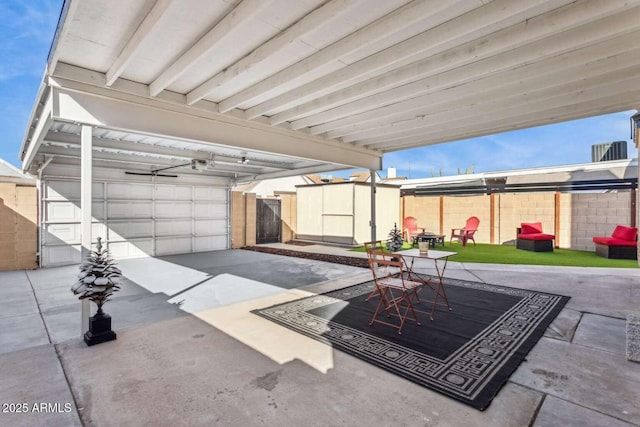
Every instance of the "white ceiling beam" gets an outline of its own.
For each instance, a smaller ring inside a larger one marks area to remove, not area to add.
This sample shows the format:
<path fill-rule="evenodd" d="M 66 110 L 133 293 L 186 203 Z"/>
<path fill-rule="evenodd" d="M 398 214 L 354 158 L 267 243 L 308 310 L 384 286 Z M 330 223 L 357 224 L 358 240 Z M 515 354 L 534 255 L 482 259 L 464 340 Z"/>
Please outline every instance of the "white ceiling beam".
<path fill-rule="evenodd" d="M 324 26 L 333 19 L 348 12 L 366 0 L 332 0 L 310 13 L 280 34 L 254 50 L 248 55 L 206 81 L 187 94 L 187 103 L 191 105 L 204 98 L 220 86 L 258 67 L 272 55 L 295 42 L 310 32 Z"/>
<path fill-rule="evenodd" d="M 411 118 L 397 118 L 384 123 L 380 123 L 342 137 L 343 142 L 363 141 L 371 138 L 400 133 L 434 123 L 442 124 L 444 119 L 453 111 L 462 116 L 474 110 L 481 111 L 485 114 L 503 109 L 505 105 L 517 106 L 536 100 L 565 96 L 610 82 L 619 81 L 636 75 L 640 70 L 637 58 L 640 57 L 640 49 L 634 52 L 639 55 L 623 54 L 592 63 L 565 68 L 558 68 L 558 73 L 542 74 L 530 73 L 530 78 L 521 80 L 505 76 L 497 75 L 491 85 L 483 81 L 450 89 L 456 96 L 444 94 L 446 102 L 440 102 L 436 99 L 419 113 L 413 113 Z M 502 81 L 511 82 L 501 87 L 498 81 L 502 76 Z"/>
<path fill-rule="evenodd" d="M 395 151 L 443 142 L 449 142 L 469 138 L 532 127 L 592 116 L 606 114 L 630 109 L 640 101 L 640 90 L 630 90 L 628 86 L 623 92 L 608 94 L 585 102 L 586 97 L 581 94 L 576 94 L 574 103 L 533 111 L 524 111 L 520 108 L 517 113 L 507 105 L 501 115 L 493 114 L 485 116 L 481 114 L 471 117 L 458 117 L 458 125 L 453 128 L 437 126 L 432 131 L 426 130 L 415 135 L 391 141 L 383 141 L 369 144 L 373 148 L 384 148 L 385 152 Z"/>
<path fill-rule="evenodd" d="M 220 112 L 224 113 L 267 93 L 273 93 L 276 89 L 299 79 L 308 73 L 315 71 L 329 63 L 341 63 L 342 59 L 365 46 L 373 45 L 395 33 L 442 10 L 451 4 L 448 0 L 429 1 L 415 0 L 347 36 L 329 46 L 250 87 L 243 90 L 219 103 Z M 466 8 L 477 7 L 469 2 L 463 2 Z"/>
<path fill-rule="evenodd" d="M 95 136 L 93 138 L 93 148 L 100 149 L 116 150 L 131 153 L 139 153 L 147 155 L 155 155 L 164 157 L 177 158 L 184 160 L 197 159 L 205 160 L 214 155 L 216 162 L 223 162 L 234 164 L 239 160 L 239 158 L 224 156 L 207 151 L 191 150 L 164 146 L 133 142 L 131 141 L 102 138 Z M 49 131 L 45 137 L 45 141 L 68 146 L 75 146 L 80 144 L 79 135 L 68 133 Z M 294 168 L 294 164 L 290 165 L 285 164 L 251 160 L 251 165 L 275 171 L 282 170 L 290 170 Z"/>
<path fill-rule="evenodd" d="M 544 90 L 540 96 L 528 93 L 515 95 L 512 103 L 510 99 L 490 101 L 425 117 L 420 123 L 413 123 L 416 128 L 395 132 L 392 128 L 387 134 L 357 141 L 357 145 L 371 146 L 381 143 L 393 143 L 394 140 L 405 139 L 409 137 L 420 137 L 425 133 L 429 133 L 433 129 L 440 132 L 442 128 L 458 127 L 463 116 L 465 125 L 473 124 L 480 126 L 496 117 L 506 117 L 537 113 L 544 113 L 555 108 L 569 107 L 581 103 L 590 103 L 614 94 L 624 97 L 629 88 L 637 87 L 640 82 L 640 66 L 636 66 L 627 70 L 634 70 L 633 74 L 625 71 L 611 74 L 620 76 L 620 80 L 593 78 L 593 86 L 588 86 L 592 82 L 585 81 L 586 86 L 582 87 L 578 84 L 573 83 L 573 89 L 561 94 L 561 89 L 557 89 L 555 93 L 551 90 Z"/>
<path fill-rule="evenodd" d="M 627 110 L 635 109 L 640 101 L 640 93 L 636 93 L 637 99 L 633 101 L 620 102 L 620 100 L 611 98 L 597 102 L 587 105 L 580 106 L 580 109 L 558 109 L 545 116 L 537 114 L 526 117 L 520 117 L 521 121 L 517 122 L 513 120 L 509 123 L 502 122 L 487 122 L 485 127 L 473 127 L 456 129 L 456 131 L 448 134 L 441 132 L 437 134 L 423 136 L 395 142 L 394 144 L 380 144 L 385 147 L 385 152 L 391 152 L 432 145 L 491 135 L 545 125 L 580 119 L 595 116 L 614 113 Z"/>
<path fill-rule="evenodd" d="M 156 96 L 186 72 L 208 53 L 223 39 L 230 36 L 233 32 L 235 28 L 243 22 L 252 18 L 258 14 L 269 5 L 270 1 L 264 0 L 244 0 L 229 13 L 216 25 L 202 37 L 167 68 L 150 84 L 149 88 L 151 96 Z"/>
<path fill-rule="evenodd" d="M 390 101 L 387 97 L 393 97 L 398 101 L 410 98 L 426 91 L 434 91 L 438 88 L 437 79 L 441 85 L 450 86 L 456 84 L 457 75 L 465 72 L 458 68 L 471 63 L 471 70 L 461 79 L 478 78 L 486 74 L 511 67 L 528 60 L 539 60 L 567 48 L 565 43 L 553 43 L 560 38 L 557 29 L 570 30 L 574 33 L 581 32 L 575 23 L 594 19 L 594 8 L 589 8 L 576 10 L 577 5 L 572 5 L 549 14 L 540 16 L 490 35 L 443 52 L 439 54 L 352 86 L 337 92 L 324 96 L 275 115 L 271 118 L 270 123 L 275 124 L 294 119 L 291 125 L 292 130 L 319 124 L 339 114 L 361 112 L 363 108 L 372 109 L 370 96 L 383 92 L 375 102 L 388 105 Z M 612 33 L 622 31 L 622 29 L 594 25 L 596 32 L 587 36 L 591 40 L 602 36 L 602 32 L 607 32 L 606 38 Z M 620 11 L 621 4 L 607 3 L 611 8 L 600 8 L 597 12 L 598 19 L 610 13 Z M 626 23 L 632 22 L 633 18 L 619 14 L 613 17 Z M 437 78 L 438 74 L 452 70 L 456 75 L 442 75 Z M 352 109 L 360 99 L 360 110 Z M 425 80 L 430 76 L 436 76 L 435 80 Z M 635 24 L 628 24 L 625 28 L 636 27 Z M 586 41 L 572 39 L 584 45 Z M 545 42 L 545 37 L 552 37 Z"/>
<path fill-rule="evenodd" d="M 326 132 L 326 137 L 334 139 L 384 126 L 402 120 L 410 119 L 419 115 L 426 115 L 476 100 L 506 96 L 528 90 L 533 87 L 545 87 L 549 81 L 555 82 L 559 80 L 565 81 L 574 79 L 578 76 L 585 77 L 606 71 L 610 64 L 618 68 L 637 62 L 633 51 L 629 54 L 628 43 L 638 39 L 640 32 L 633 32 L 621 39 L 609 40 L 603 43 L 569 52 L 544 61 L 528 63 L 522 66 L 510 69 L 432 93 L 389 105 L 391 101 L 387 101 L 384 107 L 357 114 L 311 128 L 309 133 L 314 134 Z"/>
<path fill-rule="evenodd" d="M 128 40 L 124 47 L 106 74 L 106 85 L 111 86 L 116 80 L 122 74 L 141 46 L 161 20 L 165 13 L 174 0 L 157 0 L 152 8 L 138 27 L 135 32 Z"/>
<path fill-rule="evenodd" d="M 455 64 L 504 49 L 523 41 L 527 37 L 516 33 L 526 28 L 522 24 L 513 31 L 517 35 L 514 39 L 495 37 L 490 37 L 480 43 L 476 41 L 478 37 L 488 36 L 498 30 L 510 27 L 519 22 L 524 22 L 535 17 L 540 12 L 539 5 L 544 4 L 550 9 L 558 7 L 564 3 L 497 0 L 457 17 L 443 25 L 436 26 L 426 31 L 323 77 L 261 103 L 247 110 L 247 119 L 285 109 L 289 109 L 318 97 L 361 82 L 391 70 L 439 53 L 468 42 L 472 43 L 475 50 L 471 56 L 466 50 L 445 58 L 445 62 Z M 299 117 L 284 111 L 272 117 L 271 124 L 275 125 Z M 533 31 L 527 26 L 527 34 Z M 387 84 L 397 84 L 388 80 Z M 546 32 L 551 30 L 545 26 Z"/>
<path fill-rule="evenodd" d="M 185 170 L 191 170 L 191 165 L 184 165 L 185 161 L 162 158 L 144 156 L 133 152 L 121 153 L 115 153 L 94 149 L 92 153 L 93 159 L 126 165 L 133 164 L 137 166 L 148 166 L 149 168 L 168 167 L 176 166 L 175 171 Z M 252 176 L 263 172 L 259 167 L 252 167 L 249 165 L 233 165 L 216 162 L 213 168 L 208 172 L 215 174 L 216 172 L 233 173 Z M 66 147 L 44 146 L 40 149 L 40 154 L 59 157 L 79 159 L 81 154 L 80 149 L 76 147 L 70 148 Z M 291 171 L 278 171 L 287 174 L 291 175 Z M 169 169 L 166 173 L 171 173 Z"/>
<path fill-rule="evenodd" d="M 380 166 L 382 153 L 283 129 L 216 114 L 206 115 L 200 112 L 184 114 L 171 109 L 147 105 L 142 98 L 136 102 L 133 96 L 129 102 L 113 97 L 120 94 L 112 93 L 110 98 L 103 98 L 94 94 L 78 92 L 64 89 L 55 89 L 60 105 L 60 120 L 93 124 L 97 126 L 180 139 L 231 146 L 248 150 L 252 150 L 342 165 L 372 169 Z"/>
<path fill-rule="evenodd" d="M 440 90 L 457 86 L 516 67 L 530 66 L 534 67 L 539 66 L 547 72 L 548 68 L 545 64 L 563 66 L 583 62 L 608 55 L 607 49 L 611 49 L 612 55 L 628 49 L 627 43 L 638 34 L 634 21 L 640 16 L 640 8 L 635 8 L 628 13 L 615 15 L 606 19 L 604 26 L 594 23 L 532 43 L 515 51 L 511 51 L 473 63 L 390 90 L 373 95 L 291 123 L 292 128 L 298 129 L 307 126 L 314 126 L 309 129 L 310 133 L 316 135 L 356 124 L 361 124 L 375 120 L 380 116 L 387 117 L 424 106 L 424 102 L 430 102 L 432 95 Z M 555 60 L 554 55 L 562 55 Z"/>
<path fill-rule="evenodd" d="M 296 175 L 303 175 L 320 173 L 325 172 L 329 172 L 348 168 L 340 168 L 335 165 L 321 165 L 319 166 L 313 166 L 296 170 Z M 287 174 L 283 172 L 275 172 L 273 173 L 269 173 L 261 174 L 254 176 L 254 180 L 259 180 L 277 178 L 291 176 L 291 173 Z"/>

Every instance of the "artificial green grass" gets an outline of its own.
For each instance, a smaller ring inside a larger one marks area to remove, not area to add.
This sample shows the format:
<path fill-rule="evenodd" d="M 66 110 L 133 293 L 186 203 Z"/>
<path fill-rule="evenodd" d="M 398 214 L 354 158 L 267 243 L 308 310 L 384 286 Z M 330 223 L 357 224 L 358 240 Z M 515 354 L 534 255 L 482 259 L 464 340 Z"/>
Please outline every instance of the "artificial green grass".
<path fill-rule="evenodd" d="M 433 249 L 458 252 L 458 254 L 451 257 L 450 261 L 476 263 L 513 264 L 534 265 L 567 266 L 596 267 L 625 268 L 639 268 L 638 260 L 631 260 L 609 259 L 598 256 L 593 252 L 554 248 L 553 252 L 535 252 L 516 249 L 515 246 L 508 245 L 476 244 L 471 243 L 464 247 L 459 243 L 450 244 L 446 242 L 444 247 L 438 246 Z M 364 247 L 354 248 L 353 251 L 364 252 Z M 403 249 L 408 249 L 412 246 L 405 242 Z"/>

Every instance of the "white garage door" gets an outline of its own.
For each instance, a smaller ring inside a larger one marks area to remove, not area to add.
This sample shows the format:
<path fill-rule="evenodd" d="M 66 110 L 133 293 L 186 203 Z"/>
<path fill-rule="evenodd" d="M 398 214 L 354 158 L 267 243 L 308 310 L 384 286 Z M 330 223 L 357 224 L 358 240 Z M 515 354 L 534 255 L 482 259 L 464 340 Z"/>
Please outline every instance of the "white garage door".
<path fill-rule="evenodd" d="M 196 252 L 228 248 L 228 189 L 221 187 L 210 187 L 179 185 L 107 182 L 93 182 L 93 235 L 94 245 L 98 237 L 103 237 L 114 258 L 128 258 L 149 255 L 161 255 Z M 46 180 L 43 184 L 41 252 L 42 266 L 49 266 L 76 263 L 80 261 L 80 181 Z"/>

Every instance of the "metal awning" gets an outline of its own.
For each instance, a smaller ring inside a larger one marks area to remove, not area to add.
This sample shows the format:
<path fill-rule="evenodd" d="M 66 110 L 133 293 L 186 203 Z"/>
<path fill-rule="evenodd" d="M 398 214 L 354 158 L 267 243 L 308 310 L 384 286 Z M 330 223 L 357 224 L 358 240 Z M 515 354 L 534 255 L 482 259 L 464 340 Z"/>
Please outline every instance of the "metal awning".
<path fill-rule="evenodd" d="M 79 125 L 88 124 L 94 128 L 94 163 L 122 169 L 150 170 L 199 160 L 210 166 L 204 173 L 242 180 L 312 173 L 350 167 L 381 169 L 383 153 L 415 147 L 637 108 L 640 102 L 640 0 L 457 0 L 330 0 L 113 0 L 105 2 L 66 0 L 21 152 L 24 169 L 33 173 L 44 162 L 79 164 Z"/>

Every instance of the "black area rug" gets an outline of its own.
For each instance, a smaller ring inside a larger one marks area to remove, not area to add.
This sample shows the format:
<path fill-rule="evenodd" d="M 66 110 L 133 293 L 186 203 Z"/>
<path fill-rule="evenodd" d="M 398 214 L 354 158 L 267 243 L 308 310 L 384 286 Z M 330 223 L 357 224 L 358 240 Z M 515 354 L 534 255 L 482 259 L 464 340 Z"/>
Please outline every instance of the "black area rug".
<path fill-rule="evenodd" d="M 373 281 L 335 291 L 253 311 L 253 313 L 320 341 L 421 385 L 481 410 L 486 409 L 494 397 L 519 365 L 566 303 L 570 297 L 460 280 L 445 279 L 446 291 L 453 311 L 447 311 L 445 307 L 438 307 L 433 322 L 427 313 L 417 313 L 422 326 L 407 321 L 400 336 L 394 328 L 379 324 L 368 325 L 379 300 L 364 301 L 373 288 Z M 424 301 L 415 307 L 429 311 L 432 305 Z M 429 289 L 425 288 L 421 294 L 423 299 L 430 297 Z"/>

